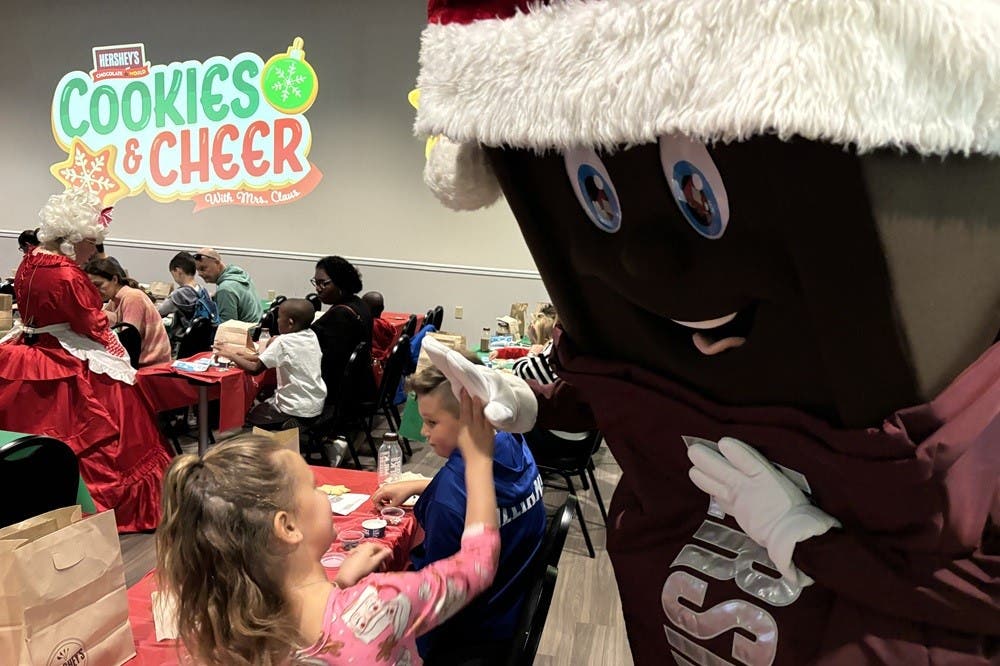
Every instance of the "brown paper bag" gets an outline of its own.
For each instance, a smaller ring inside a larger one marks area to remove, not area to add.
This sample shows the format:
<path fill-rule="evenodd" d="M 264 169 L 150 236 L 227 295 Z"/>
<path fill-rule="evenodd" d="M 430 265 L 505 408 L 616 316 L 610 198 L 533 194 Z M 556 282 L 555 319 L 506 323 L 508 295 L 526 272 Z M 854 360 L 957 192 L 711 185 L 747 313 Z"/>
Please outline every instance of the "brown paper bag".
<path fill-rule="evenodd" d="M 512 303 L 510 311 L 510 316 L 519 322 L 517 332 L 515 332 L 511 326 L 511 333 L 518 340 L 526 334 L 526 324 L 530 323 L 530 318 L 528 314 L 528 303 Z"/>
<path fill-rule="evenodd" d="M 252 431 L 252 435 L 261 435 L 272 439 L 282 446 L 298 454 L 300 452 L 299 437 L 299 430 L 297 427 L 281 431 L 270 431 L 262 429 L 258 427 L 254 427 Z"/>
<path fill-rule="evenodd" d="M 156 299 L 165 299 L 172 293 L 173 287 L 172 283 L 160 281 L 154 281 L 149 283 L 149 293 Z"/>
<path fill-rule="evenodd" d="M 462 335 L 452 334 L 441 332 L 432 332 L 425 335 L 430 336 L 452 349 L 466 350 L 466 338 Z M 423 369 L 432 364 L 425 350 L 421 347 L 415 372 L 419 372 Z"/>
<path fill-rule="evenodd" d="M 0 664 L 15 666 L 85 665 L 118 666 L 135 656 L 134 643 L 129 621 L 122 557 L 113 510 L 82 519 L 80 506 L 50 512 L 0 530 Z"/>
<path fill-rule="evenodd" d="M 251 323 L 234 320 L 229 320 L 219 325 L 216 331 L 214 343 L 231 343 L 252 350 L 256 349 L 252 338 L 253 329 L 257 327 L 258 323 Z"/>

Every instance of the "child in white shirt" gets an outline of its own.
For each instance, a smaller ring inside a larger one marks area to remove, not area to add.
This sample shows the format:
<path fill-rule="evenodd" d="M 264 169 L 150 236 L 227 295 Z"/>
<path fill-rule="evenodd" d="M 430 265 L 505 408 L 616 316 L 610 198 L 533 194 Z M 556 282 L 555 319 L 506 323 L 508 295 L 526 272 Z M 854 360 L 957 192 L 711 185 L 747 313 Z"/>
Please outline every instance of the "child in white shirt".
<path fill-rule="evenodd" d="M 292 418 L 309 418 L 317 416 L 322 412 L 327 393 L 327 389 L 321 375 L 322 354 L 317 336 L 310 328 L 315 310 L 313 305 L 305 299 L 287 299 L 280 304 L 278 312 L 278 336 L 272 337 L 258 354 L 232 344 L 223 344 L 213 347 L 218 355 L 232 360 L 236 365 L 249 372 L 256 374 L 275 367 L 277 376 L 277 388 L 273 396 L 255 405 L 246 418 L 250 424 L 262 426 L 280 424 Z"/>

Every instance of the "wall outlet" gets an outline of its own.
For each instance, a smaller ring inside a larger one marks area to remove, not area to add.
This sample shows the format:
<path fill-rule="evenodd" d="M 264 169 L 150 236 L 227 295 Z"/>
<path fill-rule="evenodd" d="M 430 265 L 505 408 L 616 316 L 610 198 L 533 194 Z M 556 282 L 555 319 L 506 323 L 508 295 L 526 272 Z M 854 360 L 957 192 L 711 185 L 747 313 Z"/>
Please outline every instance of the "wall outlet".
<path fill-rule="evenodd" d="M 464 314 L 464 308 L 460 305 L 455 305 L 454 319 L 462 319 Z"/>

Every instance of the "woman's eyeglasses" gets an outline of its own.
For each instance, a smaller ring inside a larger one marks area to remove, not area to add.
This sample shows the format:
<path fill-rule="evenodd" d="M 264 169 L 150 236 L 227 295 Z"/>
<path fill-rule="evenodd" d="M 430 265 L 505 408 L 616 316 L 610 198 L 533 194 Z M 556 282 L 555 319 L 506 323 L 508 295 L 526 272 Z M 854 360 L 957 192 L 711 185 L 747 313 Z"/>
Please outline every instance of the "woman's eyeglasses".
<path fill-rule="evenodd" d="M 333 283 L 332 280 L 326 279 L 322 279 L 318 280 L 314 278 L 308 281 L 315 287 L 324 288 Z"/>

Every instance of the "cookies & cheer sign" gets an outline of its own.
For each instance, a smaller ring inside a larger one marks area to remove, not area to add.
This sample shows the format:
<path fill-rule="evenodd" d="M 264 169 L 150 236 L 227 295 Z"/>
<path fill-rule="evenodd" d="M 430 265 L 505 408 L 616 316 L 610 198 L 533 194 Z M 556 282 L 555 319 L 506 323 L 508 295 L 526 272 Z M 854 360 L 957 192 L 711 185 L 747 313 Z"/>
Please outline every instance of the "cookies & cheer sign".
<path fill-rule="evenodd" d="M 143 44 L 94 47 L 92 71 L 73 71 L 62 77 L 53 96 L 51 120 L 54 138 L 68 157 L 50 168 L 53 176 L 68 186 L 89 186 L 107 205 L 144 191 L 156 201 L 194 200 L 195 210 L 224 205 L 270 206 L 292 202 L 310 193 L 323 176 L 307 158 L 313 138 L 305 114 L 316 98 L 319 87 L 317 75 L 305 58 L 302 38 L 296 38 L 287 50 L 265 61 L 256 54 L 245 52 L 230 58 L 215 55 L 204 62 L 194 60 L 149 66 Z"/>

